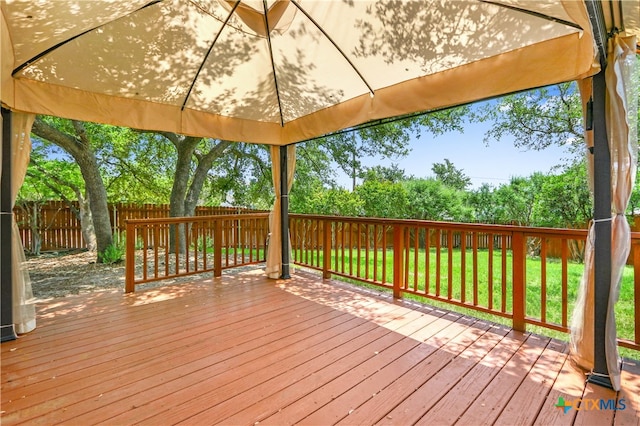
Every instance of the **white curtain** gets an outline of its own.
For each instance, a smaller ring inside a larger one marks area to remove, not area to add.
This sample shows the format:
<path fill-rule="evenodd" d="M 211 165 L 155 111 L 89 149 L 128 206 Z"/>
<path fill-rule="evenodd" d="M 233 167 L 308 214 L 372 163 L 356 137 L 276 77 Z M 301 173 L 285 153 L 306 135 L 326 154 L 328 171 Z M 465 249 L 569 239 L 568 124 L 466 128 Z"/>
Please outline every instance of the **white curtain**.
<path fill-rule="evenodd" d="M 608 142 L 611 155 L 612 232 L 611 263 L 611 277 L 605 334 L 605 349 L 610 381 L 615 390 L 620 390 L 620 366 L 617 345 L 615 314 L 615 305 L 619 296 L 622 273 L 630 250 L 630 228 L 624 214 L 635 182 L 638 144 L 637 135 L 637 88 L 633 85 L 638 81 L 632 78 L 636 64 L 635 51 L 636 37 L 615 37 L 610 40 L 607 66 L 605 76 L 607 89 L 605 107 Z M 594 366 L 594 246 L 594 228 L 592 223 L 589 230 L 587 244 L 585 248 L 585 267 L 572 320 L 571 331 L 571 355 L 576 363 L 587 370 L 592 370 Z M 580 86 L 583 102 L 591 91 L 590 82 L 581 82 Z M 588 146 L 593 146 L 593 135 L 588 132 L 585 136 Z M 593 169 L 590 164 L 589 169 L 590 181 L 593 182 Z"/>
<path fill-rule="evenodd" d="M 36 317 L 30 278 L 26 265 L 26 260 L 18 226 L 14 217 L 12 223 L 12 280 L 13 302 L 13 319 L 16 333 L 23 334 L 32 331 L 36 326 Z M 12 112 L 12 178 L 12 209 L 15 204 L 18 192 L 23 183 L 30 157 L 31 145 L 30 134 L 35 115 Z"/>
<path fill-rule="evenodd" d="M 266 273 L 269 278 L 277 279 L 280 278 L 282 270 L 281 213 L 281 203 L 280 176 L 281 172 L 280 159 L 280 146 L 271 146 L 272 173 L 272 177 L 275 193 L 275 199 L 274 206 L 269 217 L 269 230 L 270 234 L 266 262 Z M 287 179 L 288 191 L 290 191 L 292 186 L 296 160 L 295 155 L 295 145 L 287 145 Z M 291 247 L 290 238 L 286 243 Z"/>

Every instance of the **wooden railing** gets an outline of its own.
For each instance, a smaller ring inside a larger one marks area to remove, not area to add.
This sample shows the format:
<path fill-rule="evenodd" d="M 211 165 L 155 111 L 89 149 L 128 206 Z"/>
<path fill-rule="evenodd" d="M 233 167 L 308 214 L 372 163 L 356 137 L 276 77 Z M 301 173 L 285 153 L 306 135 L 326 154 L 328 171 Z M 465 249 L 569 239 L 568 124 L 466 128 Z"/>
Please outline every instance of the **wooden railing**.
<path fill-rule="evenodd" d="M 579 230 L 404 220 L 319 216 L 290 214 L 292 257 L 295 264 L 321 271 L 324 278 L 335 276 L 388 289 L 397 298 L 414 298 L 421 301 L 433 300 L 507 319 L 511 322 L 514 329 L 524 331 L 529 324 L 567 333 L 576 294 L 584 268 L 582 261 L 587 230 Z M 265 261 L 268 235 L 268 213 L 254 214 L 127 220 L 126 249 L 126 291 L 131 292 L 140 284 L 208 272 L 220 277 L 223 269 Z M 625 269 L 617 312 L 619 345 L 640 351 L 640 233 L 632 233 L 632 266 Z"/>
<path fill-rule="evenodd" d="M 137 285 L 145 283 L 210 272 L 216 277 L 220 276 L 223 269 L 262 262 L 265 260 L 268 230 L 268 213 L 253 213 L 255 214 L 201 216 L 178 218 L 146 219 L 126 220 L 126 241 L 125 292 L 133 292 Z"/>
<path fill-rule="evenodd" d="M 401 220 L 317 216 L 291 214 L 290 221 L 293 260 L 296 264 L 321 271 L 325 278 L 336 276 L 390 289 L 396 298 L 405 297 L 434 300 L 510 319 L 515 330 L 524 330 L 529 324 L 567 333 L 577 289 L 583 272 L 582 260 L 587 231 L 579 230 Z M 640 233 L 632 233 L 633 276 L 625 275 L 619 305 L 623 311 L 617 320 L 625 327 L 619 327 L 619 345 L 640 351 Z"/>

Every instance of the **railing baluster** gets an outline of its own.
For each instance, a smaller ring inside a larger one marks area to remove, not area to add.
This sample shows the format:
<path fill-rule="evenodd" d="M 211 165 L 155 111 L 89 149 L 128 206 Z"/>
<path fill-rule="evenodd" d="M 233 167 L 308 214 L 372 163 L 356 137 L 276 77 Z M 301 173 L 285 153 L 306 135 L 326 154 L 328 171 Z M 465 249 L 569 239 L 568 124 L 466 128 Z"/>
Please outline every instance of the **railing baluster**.
<path fill-rule="evenodd" d="M 568 326 L 568 256 L 569 258 L 568 242 L 566 238 L 562 238 L 561 256 L 562 260 L 562 282 L 561 284 L 562 288 L 561 292 L 562 308 L 562 317 L 561 322 L 562 327 L 567 328 Z"/>
<path fill-rule="evenodd" d="M 441 294 L 441 248 L 442 232 L 439 228 L 436 231 L 436 268 L 435 270 L 436 274 L 435 279 L 436 277 L 436 295 L 438 298 Z"/>
<path fill-rule="evenodd" d="M 373 281 L 378 283 L 378 229 L 380 225 L 376 224 L 374 224 L 374 240 L 373 263 Z"/>
<path fill-rule="evenodd" d="M 357 274 L 356 272 L 357 277 L 361 277 L 361 249 L 362 251 L 361 242 L 361 226 L 359 222 L 357 225 L 356 231 L 357 241 Z"/>
<path fill-rule="evenodd" d="M 493 261 L 494 257 L 494 236 L 496 235 L 492 234 L 488 234 L 488 279 L 487 277 L 488 285 L 488 306 L 489 310 L 493 310 L 493 304 L 494 298 L 493 289 L 494 277 L 493 272 L 494 265 Z"/>
<path fill-rule="evenodd" d="M 393 228 L 393 291 L 393 298 L 399 299 L 401 296 L 400 288 L 404 282 L 404 275 L 405 271 L 404 264 L 405 228 L 400 225 L 395 225 Z"/>
<path fill-rule="evenodd" d="M 460 259 L 461 267 L 460 288 L 461 296 L 461 302 L 465 304 L 466 298 L 466 234 L 463 230 L 460 234 L 460 247 L 461 261 Z"/>
<path fill-rule="evenodd" d="M 222 226 L 224 219 L 213 220 L 214 232 L 214 239 L 213 243 L 214 247 L 214 277 L 220 277 L 222 273 L 222 237 L 223 233 L 222 230 Z"/>
<path fill-rule="evenodd" d="M 430 294 L 430 257 L 431 259 L 430 252 L 430 245 L 431 233 L 430 228 L 424 228 L 425 238 L 425 288 L 424 290 L 425 294 Z"/>
<path fill-rule="evenodd" d="M 507 281 L 508 277 L 507 270 L 507 235 L 503 234 L 501 237 L 501 253 L 502 257 L 501 260 L 502 270 L 501 293 L 501 312 L 506 313 L 508 308 L 506 307 L 507 301 Z"/>
<path fill-rule="evenodd" d="M 452 300 L 453 284 L 453 231 L 448 229 L 447 234 L 447 257 L 448 255 L 447 262 L 447 299 Z"/>
<path fill-rule="evenodd" d="M 472 236 L 472 250 L 473 256 L 472 261 L 473 267 L 472 265 L 473 271 L 473 305 L 477 307 L 479 303 L 478 298 L 478 237 L 478 233 L 473 231 Z"/>
<path fill-rule="evenodd" d="M 143 258 L 142 265 L 143 279 L 146 280 L 147 278 L 148 270 L 147 272 L 148 266 L 148 226 L 144 226 L 142 234 L 143 240 Z"/>
<path fill-rule="evenodd" d="M 370 276 L 370 270 L 369 266 L 370 256 L 370 226 L 369 224 L 365 224 L 365 279 L 369 280 Z"/>
<path fill-rule="evenodd" d="M 381 280 L 383 284 L 388 283 L 386 267 L 387 253 L 387 225 L 382 225 L 382 249 L 381 253 L 382 259 L 382 276 Z"/>
<path fill-rule="evenodd" d="M 154 257 L 154 278 L 158 278 L 159 274 L 158 265 L 159 265 L 158 252 L 157 248 L 158 244 L 159 234 L 158 224 L 154 224 L 153 227 L 153 235 Z"/>
<path fill-rule="evenodd" d="M 413 290 L 418 292 L 419 272 L 419 257 L 420 243 L 419 245 L 420 238 L 420 234 L 421 228 L 414 227 L 414 253 L 413 282 Z"/>

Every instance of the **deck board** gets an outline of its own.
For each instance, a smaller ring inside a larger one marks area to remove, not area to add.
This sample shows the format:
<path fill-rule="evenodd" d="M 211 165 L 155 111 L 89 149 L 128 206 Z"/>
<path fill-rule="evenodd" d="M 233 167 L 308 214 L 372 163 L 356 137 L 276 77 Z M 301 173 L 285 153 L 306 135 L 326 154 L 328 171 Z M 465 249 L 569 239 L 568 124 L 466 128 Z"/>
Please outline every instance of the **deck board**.
<path fill-rule="evenodd" d="M 38 328 L 33 332 L 1 345 L 2 424 L 102 424 L 115 425 L 214 424 L 237 425 L 266 424 L 589 424 L 640 425 L 640 368 L 636 361 L 625 361 L 622 378 L 623 388 L 619 394 L 584 382 L 584 374 L 569 362 L 565 343 L 527 333 L 515 332 L 503 326 L 411 302 L 393 301 L 388 295 L 322 279 L 313 273 L 299 272 L 289 281 L 266 280 L 259 271 L 226 273 L 220 278 L 148 290 L 129 295 L 118 292 L 100 292 L 44 301 L 38 305 Z M 555 406 L 560 398 L 624 398 L 625 410 L 571 410 L 567 413 Z"/>

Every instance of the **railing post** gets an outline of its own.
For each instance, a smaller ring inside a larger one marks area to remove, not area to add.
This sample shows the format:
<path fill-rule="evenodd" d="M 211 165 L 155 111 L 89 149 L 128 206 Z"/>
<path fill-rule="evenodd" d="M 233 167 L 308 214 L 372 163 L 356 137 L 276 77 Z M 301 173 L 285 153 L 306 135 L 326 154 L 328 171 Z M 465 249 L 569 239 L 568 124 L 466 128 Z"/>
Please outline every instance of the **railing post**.
<path fill-rule="evenodd" d="M 405 272 L 404 263 L 404 249 L 405 251 L 404 233 L 405 227 L 396 223 L 393 229 L 393 296 L 396 300 L 401 298 L 401 287 L 404 283 L 404 276 Z"/>
<path fill-rule="evenodd" d="M 512 299 L 513 321 L 512 326 L 514 330 L 526 332 L 525 316 L 526 304 L 526 293 L 525 289 L 526 275 L 525 267 L 526 257 L 526 249 L 524 232 L 514 232 L 512 236 L 512 257 L 513 261 L 512 270 Z"/>
<path fill-rule="evenodd" d="M 324 219 L 322 220 L 323 226 L 323 279 L 329 279 L 331 276 L 330 268 L 331 266 L 331 246 L 332 240 L 331 225 L 330 220 Z"/>
<path fill-rule="evenodd" d="M 223 219 L 221 220 L 214 220 L 214 246 L 213 250 L 214 256 L 214 278 L 221 276 L 222 272 L 222 223 Z"/>
<path fill-rule="evenodd" d="M 135 242 L 136 238 L 135 231 L 135 225 L 127 220 L 125 220 L 126 232 L 125 236 L 126 240 L 125 249 L 125 293 L 131 293 L 135 291 L 135 286 L 134 282 L 135 278 Z"/>
<path fill-rule="evenodd" d="M 640 243 L 636 242 L 632 247 L 633 252 L 634 282 L 634 342 L 636 345 L 640 345 Z"/>

